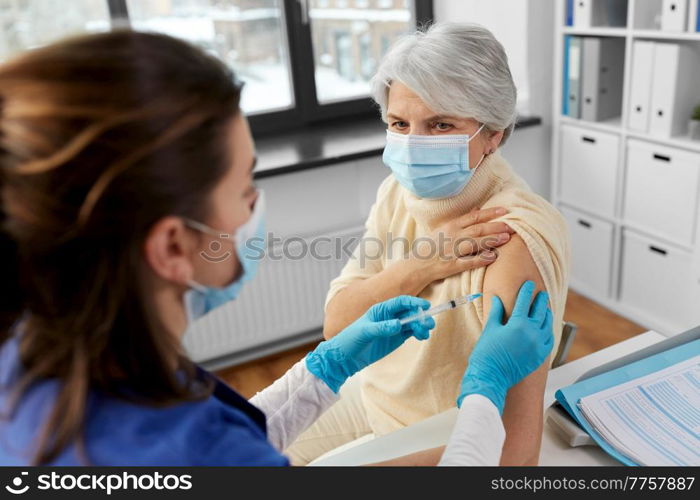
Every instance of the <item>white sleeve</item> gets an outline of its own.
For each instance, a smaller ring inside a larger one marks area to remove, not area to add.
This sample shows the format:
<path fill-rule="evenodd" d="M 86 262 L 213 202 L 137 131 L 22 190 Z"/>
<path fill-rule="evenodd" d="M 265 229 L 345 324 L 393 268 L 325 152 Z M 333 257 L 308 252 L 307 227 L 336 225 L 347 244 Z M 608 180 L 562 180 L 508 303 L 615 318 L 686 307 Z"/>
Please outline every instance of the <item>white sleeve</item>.
<path fill-rule="evenodd" d="M 438 466 L 494 466 L 499 465 L 503 444 L 505 440 L 505 431 L 501 417 L 495 405 L 487 398 L 479 394 L 472 394 L 465 397 L 462 402 L 454 429 Z"/>
<path fill-rule="evenodd" d="M 268 440 L 278 451 L 282 452 L 304 431 L 320 417 L 339 397 L 320 379 L 308 371 L 304 358 L 271 385 L 251 398 L 250 402 L 264 413 L 266 417 Z"/>

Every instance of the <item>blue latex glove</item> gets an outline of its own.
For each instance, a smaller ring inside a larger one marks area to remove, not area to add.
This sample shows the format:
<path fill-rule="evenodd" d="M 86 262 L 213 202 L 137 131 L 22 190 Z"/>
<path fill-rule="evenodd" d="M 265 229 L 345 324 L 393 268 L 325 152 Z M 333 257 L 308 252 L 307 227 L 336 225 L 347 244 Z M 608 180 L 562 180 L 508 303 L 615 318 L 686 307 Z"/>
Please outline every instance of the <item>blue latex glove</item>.
<path fill-rule="evenodd" d="M 530 308 L 530 300 L 535 288 L 534 282 L 526 281 L 521 287 L 511 316 L 506 324 L 502 324 L 504 307 L 498 295 L 493 297 L 490 315 L 480 338 L 472 352 L 467 369 L 463 378 L 457 404 L 461 406 L 462 399 L 469 394 L 482 394 L 491 400 L 502 414 L 508 390 L 539 367 L 551 352 L 553 344 L 552 324 L 553 320 L 552 313 L 548 306 L 548 293 L 543 291 L 539 293 Z"/>
<path fill-rule="evenodd" d="M 399 324 L 399 319 L 429 308 L 431 303 L 421 298 L 403 295 L 374 305 L 365 314 L 334 337 L 329 340 L 321 342 L 305 359 L 308 370 L 322 380 L 336 393 L 345 380 L 362 369 L 392 352 L 412 336 L 420 340 L 429 339 L 429 331 L 435 327 L 435 321 L 430 317 L 420 321 L 413 321 L 403 326 Z"/>

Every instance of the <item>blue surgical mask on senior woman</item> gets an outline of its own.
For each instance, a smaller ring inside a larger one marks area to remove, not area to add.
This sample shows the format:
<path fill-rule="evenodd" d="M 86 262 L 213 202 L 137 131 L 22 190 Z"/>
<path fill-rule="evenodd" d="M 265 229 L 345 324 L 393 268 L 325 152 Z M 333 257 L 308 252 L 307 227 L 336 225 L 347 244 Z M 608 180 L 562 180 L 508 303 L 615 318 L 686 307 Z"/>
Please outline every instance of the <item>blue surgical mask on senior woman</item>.
<path fill-rule="evenodd" d="M 474 135 L 439 135 L 431 136 L 398 134 L 387 130 L 387 143 L 383 155 L 383 163 L 389 167 L 400 184 L 420 198 L 437 199 L 453 196 L 462 191 L 485 156 L 484 154 L 474 170 L 469 168 L 469 142 L 481 132 L 485 125 L 483 123 Z"/>
<path fill-rule="evenodd" d="M 265 207 L 264 192 L 260 190 L 251 216 L 247 222 L 237 228 L 234 235 L 225 234 L 197 221 L 189 220 L 185 221 L 188 226 L 194 229 L 218 238 L 233 240 L 235 251 L 242 268 L 242 275 L 230 284 L 221 288 L 206 286 L 193 281 L 188 282 L 191 288 L 185 293 L 185 305 L 189 323 L 194 321 L 212 310 L 224 304 L 237 298 L 243 285 L 254 277 L 257 271 L 259 261 L 265 249 Z M 231 254 L 216 258 L 206 256 L 203 252 L 202 257 L 210 259 L 215 262 L 227 260 Z"/>

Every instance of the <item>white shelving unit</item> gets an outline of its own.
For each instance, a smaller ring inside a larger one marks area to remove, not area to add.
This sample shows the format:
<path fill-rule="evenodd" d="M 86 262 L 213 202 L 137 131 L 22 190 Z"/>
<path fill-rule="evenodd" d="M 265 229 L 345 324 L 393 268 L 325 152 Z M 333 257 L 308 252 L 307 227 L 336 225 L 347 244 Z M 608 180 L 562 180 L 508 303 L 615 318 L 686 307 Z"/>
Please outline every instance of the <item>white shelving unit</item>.
<path fill-rule="evenodd" d="M 653 29 L 652 0 L 628 0 L 627 27 L 597 27 L 585 28 L 565 26 L 566 0 L 556 2 L 554 50 L 554 88 L 551 192 L 554 203 L 566 217 L 573 240 L 573 262 L 570 287 L 620 314 L 661 333 L 671 335 L 700 324 L 700 142 L 686 137 L 665 138 L 628 129 L 632 72 L 633 44 L 637 40 L 690 44 L 697 47 L 700 54 L 700 33 L 671 33 Z M 565 35 L 620 38 L 625 40 L 625 60 L 621 116 L 602 122 L 590 122 L 562 115 L 564 43 Z M 668 216 L 669 227 L 692 221 L 683 238 L 671 237 L 659 221 L 667 206 L 669 210 L 677 205 L 683 221 Z M 654 172 L 638 161 L 639 150 L 650 149 L 654 157 L 672 155 L 674 161 L 668 164 L 668 170 Z M 631 204 L 638 203 L 640 193 L 630 191 L 639 186 L 649 191 L 648 205 L 637 213 L 650 212 L 646 217 L 632 216 Z M 595 147 L 588 149 L 571 138 L 577 134 Z M 700 103 L 700 80 L 697 84 L 697 102 Z M 679 188 L 667 192 L 674 181 Z M 661 210 L 653 211 L 655 204 L 660 204 Z M 700 68 L 700 55 L 696 62 Z"/>

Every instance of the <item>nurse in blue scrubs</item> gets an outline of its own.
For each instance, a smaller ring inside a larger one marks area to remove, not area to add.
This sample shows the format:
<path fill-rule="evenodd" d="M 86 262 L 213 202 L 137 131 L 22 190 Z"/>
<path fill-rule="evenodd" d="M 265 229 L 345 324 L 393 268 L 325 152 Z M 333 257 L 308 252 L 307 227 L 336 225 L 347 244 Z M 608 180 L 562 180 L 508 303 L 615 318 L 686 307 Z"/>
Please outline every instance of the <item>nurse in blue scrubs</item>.
<path fill-rule="evenodd" d="M 30 52 L 0 66 L 0 192 L 2 196 L 0 251 L 3 263 L 0 302 L 0 465 L 289 465 L 282 451 L 338 398 L 338 391 L 346 379 L 399 347 L 410 338 L 427 342 L 433 319 L 401 325 L 398 319 L 430 306 L 423 298 L 402 296 L 377 304 L 333 339 L 323 342 L 270 387 L 248 401 L 187 358 L 180 343 L 189 322 L 237 297 L 243 285 L 253 277 L 264 245 L 264 195 L 253 186 L 254 148 L 248 124 L 239 107 L 241 87 L 224 64 L 185 43 L 166 36 L 123 31 L 72 39 Z M 441 463 L 459 465 L 497 463 L 504 432 L 499 417 L 507 389 L 539 366 L 551 349 L 551 315 L 544 292 L 531 301 L 534 284 L 525 283 L 511 319 L 504 326 L 498 298 L 459 391 L 460 419 Z M 473 268 L 487 264 L 476 256 L 466 256 Z"/>

